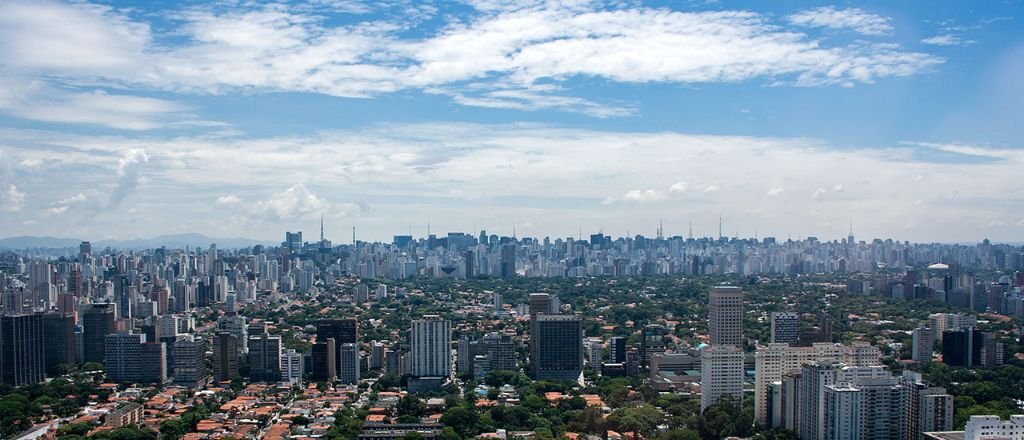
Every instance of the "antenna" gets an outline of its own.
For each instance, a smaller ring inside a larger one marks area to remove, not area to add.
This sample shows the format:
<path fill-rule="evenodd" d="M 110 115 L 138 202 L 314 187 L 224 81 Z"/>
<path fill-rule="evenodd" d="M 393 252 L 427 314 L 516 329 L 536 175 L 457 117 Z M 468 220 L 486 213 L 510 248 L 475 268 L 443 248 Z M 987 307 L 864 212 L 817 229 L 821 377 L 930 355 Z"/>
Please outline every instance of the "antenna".
<path fill-rule="evenodd" d="M 663 219 L 659 219 L 659 224 L 657 238 L 659 239 L 663 239 L 664 237 L 663 223 Z"/>
<path fill-rule="evenodd" d="M 324 220 L 323 213 L 321 213 L 320 226 L 320 241 L 322 244 L 325 240 L 324 235 Z"/>
<path fill-rule="evenodd" d="M 357 242 L 356 239 L 356 228 L 354 225 L 352 228 L 352 242 L 353 246 L 355 246 Z"/>
<path fill-rule="evenodd" d="M 721 214 L 720 213 L 719 222 L 719 238 L 720 240 L 723 236 L 722 231 L 723 222 Z"/>
<path fill-rule="evenodd" d="M 512 237 L 514 240 L 517 239 L 516 234 L 516 226 L 517 225 L 513 224 L 513 233 Z"/>
<path fill-rule="evenodd" d="M 688 237 L 689 239 L 693 239 L 693 233 L 692 224 L 692 220 L 690 221 L 689 222 Z"/>

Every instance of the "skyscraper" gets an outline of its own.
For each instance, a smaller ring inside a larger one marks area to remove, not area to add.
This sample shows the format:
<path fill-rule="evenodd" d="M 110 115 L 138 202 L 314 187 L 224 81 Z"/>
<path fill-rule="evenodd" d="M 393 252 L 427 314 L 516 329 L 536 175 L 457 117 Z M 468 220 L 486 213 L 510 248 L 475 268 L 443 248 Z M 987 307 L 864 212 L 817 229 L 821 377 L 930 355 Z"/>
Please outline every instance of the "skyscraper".
<path fill-rule="evenodd" d="M 712 345 L 701 348 L 701 410 L 718 403 L 727 398 L 736 406 L 742 405 L 743 389 L 743 359 L 744 355 L 742 349 L 733 345 Z"/>
<path fill-rule="evenodd" d="M 171 348 L 173 352 L 174 380 L 176 384 L 191 387 L 197 387 L 205 384 L 209 377 L 209 373 L 206 364 L 205 356 L 207 344 L 204 339 L 196 338 L 192 335 L 187 335 L 176 339 Z"/>
<path fill-rule="evenodd" d="M 288 349 L 282 353 L 281 362 L 281 380 L 285 382 L 295 383 L 301 381 L 304 368 L 302 354 L 293 349 Z"/>
<path fill-rule="evenodd" d="M 235 377 L 239 375 L 239 367 L 238 338 L 230 332 L 221 331 L 214 336 L 212 360 L 213 360 L 213 370 L 214 380 L 218 382 L 231 380 Z"/>
<path fill-rule="evenodd" d="M 105 372 L 109 381 L 113 382 L 138 383 L 156 383 L 161 384 L 167 381 L 167 358 L 166 345 L 162 342 L 147 342 L 146 335 L 128 332 L 122 332 L 108 335 L 105 342 Z"/>
<path fill-rule="evenodd" d="M 249 380 L 257 382 L 275 382 L 281 379 L 281 340 L 280 336 L 271 336 L 265 333 L 249 336 L 248 345 Z"/>
<path fill-rule="evenodd" d="M 352 343 L 343 343 L 338 349 L 340 363 L 338 369 L 338 381 L 344 384 L 357 384 L 361 376 L 360 365 L 361 360 L 360 355 L 359 345 Z"/>
<path fill-rule="evenodd" d="M 513 243 L 506 243 L 501 245 L 500 256 L 500 276 L 503 278 L 508 278 L 516 276 L 516 245 Z"/>
<path fill-rule="evenodd" d="M 531 357 L 532 374 L 535 380 L 543 379 L 576 381 L 582 373 L 584 353 L 582 343 L 583 339 L 582 320 L 578 315 L 538 315 L 535 322 L 531 323 L 532 333 L 530 337 L 532 359 Z"/>
<path fill-rule="evenodd" d="M 668 329 L 662 325 L 656 324 L 650 324 L 643 327 L 641 334 L 641 368 L 648 368 L 650 364 L 650 360 L 653 355 L 657 353 L 664 353 L 666 348 L 666 338 L 668 334 Z"/>
<path fill-rule="evenodd" d="M 76 344 L 74 319 L 72 315 L 65 315 L 58 313 L 47 313 L 42 316 L 45 360 L 45 370 L 47 375 L 56 376 L 62 372 L 62 365 L 68 367 L 73 366 L 76 362 Z"/>
<path fill-rule="evenodd" d="M 115 315 L 114 304 L 106 303 L 104 304 L 93 304 L 86 306 L 85 310 L 82 315 L 83 335 L 83 356 L 84 362 L 104 362 L 106 336 L 116 332 Z"/>
<path fill-rule="evenodd" d="M 437 315 L 427 315 L 420 319 L 413 320 L 410 333 L 410 342 L 412 358 L 412 375 L 418 377 L 440 377 L 447 378 L 451 373 L 451 322 L 443 319 Z"/>
<path fill-rule="evenodd" d="M 771 343 L 782 343 L 795 344 L 798 339 L 798 315 L 793 312 L 773 312 L 771 315 Z"/>
<path fill-rule="evenodd" d="M 0 315 L 0 383 L 15 386 L 38 383 L 45 379 L 44 331 L 42 315 L 35 314 Z"/>
<path fill-rule="evenodd" d="M 920 363 L 926 363 L 931 361 L 935 343 L 935 334 L 933 329 L 925 327 L 918 327 L 912 331 L 912 361 Z"/>
<path fill-rule="evenodd" d="M 342 344 L 350 343 L 359 344 L 359 331 L 357 318 L 347 318 L 345 319 L 331 319 L 319 320 L 316 325 L 317 341 L 324 341 L 330 338 L 335 341 L 335 367 L 339 369 L 341 365 L 340 352 L 340 348 Z M 340 374 L 340 369 L 335 372 Z M 365 288 L 367 286 L 361 285 Z"/>
<path fill-rule="evenodd" d="M 331 382 L 337 378 L 337 363 L 336 344 L 335 339 L 331 338 L 321 339 L 318 337 L 317 342 L 313 345 L 311 355 L 311 376 L 313 381 Z"/>
<path fill-rule="evenodd" d="M 711 345 L 729 345 L 742 346 L 743 304 L 743 293 L 739 287 L 731 286 L 718 286 L 712 288 L 709 294 L 709 303 L 708 307 L 709 317 L 709 336 Z"/>

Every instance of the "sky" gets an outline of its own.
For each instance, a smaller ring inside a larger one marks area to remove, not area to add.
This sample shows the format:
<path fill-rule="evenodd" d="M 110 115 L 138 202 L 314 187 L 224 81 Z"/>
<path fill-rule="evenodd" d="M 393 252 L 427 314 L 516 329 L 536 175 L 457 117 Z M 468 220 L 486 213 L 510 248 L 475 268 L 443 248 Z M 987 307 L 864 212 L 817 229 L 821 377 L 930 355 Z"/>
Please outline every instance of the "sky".
<path fill-rule="evenodd" d="M 287 229 L 315 236 L 323 215 L 328 238 L 344 244 L 355 226 L 359 240 L 389 240 L 395 234 L 459 231 L 556 238 L 591 233 L 655 235 L 660 220 L 667 235 L 717 236 L 720 216 L 726 236 L 844 238 L 851 227 L 859 239 L 886 238 L 924 242 L 1022 241 L 1024 225 L 1024 4 L 1020 1 L 853 2 L 615 1 L 393 1 L 321 0 L 300 3 L 240 1 L 65 2 L 8 0 L 0 2 L 0 236 L 45 235 L 86 239 L 127 239 L 188 232 L 279 241 Z"/>

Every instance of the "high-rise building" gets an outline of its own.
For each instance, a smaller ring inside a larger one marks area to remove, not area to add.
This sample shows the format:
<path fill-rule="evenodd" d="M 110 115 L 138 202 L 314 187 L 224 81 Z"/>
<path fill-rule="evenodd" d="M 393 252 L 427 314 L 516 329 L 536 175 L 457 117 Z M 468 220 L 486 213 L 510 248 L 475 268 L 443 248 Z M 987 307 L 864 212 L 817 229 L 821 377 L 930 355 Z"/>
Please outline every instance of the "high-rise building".
<path fill-rule="evenodd" d="M 145 334 L 139 334 L 128 332 L 122 332 L 108 335 L 105 342 L 105 372 L 108 380 L 113 382 L 134 383 L 156 383 L 161 384 L 167 381 L 167 356 L 166 345 L 162 342 L 147 342 Z"/>
<path fill-rule="evenodd" d="M 970 368 L 980 366 L 982 362 L 982 353 L 984 345 L 984 336 L 982 332 L 976 328 L 967 327 L 954 330 L 948 330 L 944 332 L 942 346 L 943 363 L 949 366 L 956 367 L 965 367 Z"/>
<path fill-rule="evenodd" d="M 489 333 L 484 336 L 483 343 L 486 348 L 489 362 L 489 371 L 516 371 L 515 344 L 510 334 L 502 333 Z"/>
<path fill-rule="evenodd" d="M 825 387 L 835 384 L 840 369 L 845 366 L 841 363 L 832 359 L 819 362 L 812 362 L 804 366 L 801 370 L 800 378 L 797 383 L 797 417 L 796 424 L 799 437 L 803 440 L 823 440 L 825 436 L 825 425 L 822 421 L 827 410 L 825 394 Z"/>
<path fill-rule="evenodd" d="M 215 382 L 229 381 L 238 376 L 239 376 L 239 363 L 238 338 L 232 333 L 225 331 L 221 331 L 216 334 L 213 339 L 212 357 L 213 365 L 213 374 Z"/>
<path fill-rule="evenodd" d="M 920 363 L 927 363 L 931 361 L 935 343 L 935 334 L 933 329 L 925 327 L 919 327 L 913 330 L 912 337 L 912 361 Z"/>
<path fill-rule="evenodd" d="M 205 356 L 207 344 L 204 339 L 197 338 L 193 335 L 185 335 L 175 340 L 171 349 L 173 353 L 173 361 L 174 383 L 189 387 L 199 387 L 206 383 L 209 377 Z"/>
<path fill-rule="evenodd" d="M 500 262 L 499 275 L 503 278 L 508 278 L 516 276 L 516 244 L 512 243 L 506 243 L 501 245 L 500 252 Z"/>
<path fill-rule="evenodd" d="M 303 362 L 303 356 L 294 349 L 288 349 L 282 353 L 281 360 L 281 381 L 295 383 L 301 381 L 304 367 Z"/>
<path fill-rule="evenodd" d="M 237 357 L 244 357 L 248 351 L 248 325 L 245 317 L 240 315 L 230 316 L 225 315 L 217 318 L 217 328 L 218 332 L 227 332 L 234 336 L 236 341 Z"/>
<path fill-rule="evenodd" d="M 451 373 L 451 322 L 443 319 L 437 315 L 427 315 L 420 319 L 413 320 L 410 333 L 410 343 L 412 359 L 412 375 L 418 377 L 449 377 Z"/>
<path fill-rule="evenodd" d="M 317 342 L 313 345 L 311 355 L 311 378 L 315 381 L 329 382 L 334 381 L 337 377 L 337 362 L 338 358 L 336 352 L 337 347 L 335 339 L 331 338 L 321 339 L 318 337 Z"/>
<path fill-rule="evenodd" d="M 316 325 L 317 331 L 317 340 L 322 340 L 333 339 L 335 342 L 335 368 L 340 369 L 341 363 L 340 354 L 340 348 L 342 344 L 350 343 L 359 344 L 359 331 L 357 318 L 347 318 L 345 319 L 328 319 L 318 321 Z M 340 374 L 340 370 L 336 370 L 336 374 Z M 360 285 L 364 287 L 368 289 L 366 285 Z"/>
<path fill-rule="evenodd" d="M 776 407 L 774 411 L 769 411 L 769 390 L 772 385 L 782 381 L 786 373 L 799 371 L 802 366 L 813 362 L 836 361 L 855 367 L 880 365 L 881 351 L 876 347 L 858 343 L 847 345 L 828 343 L 815 343 L 809 347 L 793 346 L 783 343 L 760 346 L 755 354 L 754 418 L 756 422 L 767 426 L 782 427 L 782 414 Z"/>
<path fill-rule="evenodd" d="M 609 363 L 624 363 L 626 354 L 626 341 L 624 337 L 610 337 L 608 342 L 609 358 Z"/>
<path fill-rule="evenodd" d="M 791 312 L 773 312 L 771 315 L 771 343 L 784 343 L 793 344 L 797 343 L 798 337 L 798 314 Z"/>
<path fill-rule="evenodd" d="M 280 336 L 271 336 L 265 333 L 261 333 L 253 336 L 249 336 L 248 345 L 249 380 L 257 382 L 275 382 L 281 379 L 281 340 Z"/>
<path fill-rule="evenodd" d="M 964 440 L 991 440 L 995 439 L 1004 440 L 1020 440 L 1024 439 L 1024 415 L 1011 415 L 1009 420 L 1004 421 L 999 416 L 989 415 L 991 416 L 972 415 L 966 424 L 963 436 Z"/>
<path fill-rule="evenodd" d="M 105 346 L 106 336 L 116 332 L 114 304 L 107 303 L 105 304 L 94 304 L 86 305 L 82 315 L 83 337 L 83 362 L 103 362 L 105 355 Z"/>
<path fill-rule="evenodd" d="M 743 379 L 744 375 L 743 364 L 744 353 L 742 349 L 733 345 L 712 345 L 701 348 L 701 410 L 718 403 L 724 398 L 729 398 L 736 407 L 742 404 L 743 390 Z"/>
<path fill-rule="evenodd" d="M 42 315 L 37 314 L 0 315 L 0 383 L 13 386 L 18 386 L 43 382 L 45 375 L 44 328 Z"/>
<path fill-rule="evenodd" d="M 532 332 L 531 337 L 531 353 L 535 356 L 531 357 L 532 374 L 535 379 L 569 380 L 576 381 L 582 373 L 584 356 L 582 343 L 583 339 L 582 318 L 576 315 L 538 315 L 535 321 L 531 323 Z"/>
<path fill-rule="evenodd" d="M 669 332 L 665 326 L 657 324 L 650 324 L 643 327 L 641 334 L 641 368 L 648 368 L 650 364 L 650 360 L 653 355 L 659 353 L 664 353 L 666 348 L 666 338 Z"/>
<path fill-rule="evenodd" d="M 709 303 L 708 307 L 709 319 L 709 345 L 729 345 L 742 346 L 743 304 L 743 294 L 741 288 L 733 286 L 718 286 L 712 288 L 709 294 Z"/>
<path fill-rule="evenodd" d="M 937 313 L 929 315 L 929 323 L 928 327 L 934 331 L 935 337 L 940 345 L 943 341 L 944 333 L 948 330 L 954 330 L 969 327 L 973 328 L 977 326 L 977 319 L 972 315 L 945 313 Z"/>
<path fill-rule="evenodd" d="M 338 368 L 338 381 L 344 384 L 357 384 L 360 377 L 360 354 L 358 344 L 350 343 L 343 343 L 338 349 L 340 362 Z"/>
<path fill-rule="evenodd" d="M 64 368 L 73 366 L 76 362 L 76 354 L 77 350 L 76 343 L 74 317 L 70 315 L 66 315 L 59 313 L 47 313 L 42 316 L 44 347 L 45 371 L 48 376 L 55 376 L 62 373 Z"/>

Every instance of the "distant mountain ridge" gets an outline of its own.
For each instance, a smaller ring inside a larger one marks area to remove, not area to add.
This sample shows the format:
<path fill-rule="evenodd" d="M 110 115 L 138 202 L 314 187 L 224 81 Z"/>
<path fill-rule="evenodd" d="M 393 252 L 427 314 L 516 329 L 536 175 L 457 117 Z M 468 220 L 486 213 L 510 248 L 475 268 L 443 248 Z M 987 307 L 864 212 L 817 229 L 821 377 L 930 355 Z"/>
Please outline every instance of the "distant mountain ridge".
<path fill-rule="evenodd" d="M 162 235 L 157 237 L 123 240 L 103 240 L 91 242 L 93 249 L 97 250 L 108 247 L 123 249 L 140 249 L 157 248 L 163 246 L 170 248 L 198 247 L 206 248 L 211 244 L 215 244 L 220 248 L 227 249 L 249 247 L 256 245 L 277 245 L 278 243 L 268 241 L 243 238 L 216 238 L 197 233 L 178 234 Z M 0 249 L 11 249 L 44 248 L 50 249 L 77 248 L 83 240 L 48 236 L 19 236 L 0 239 Z"/>

